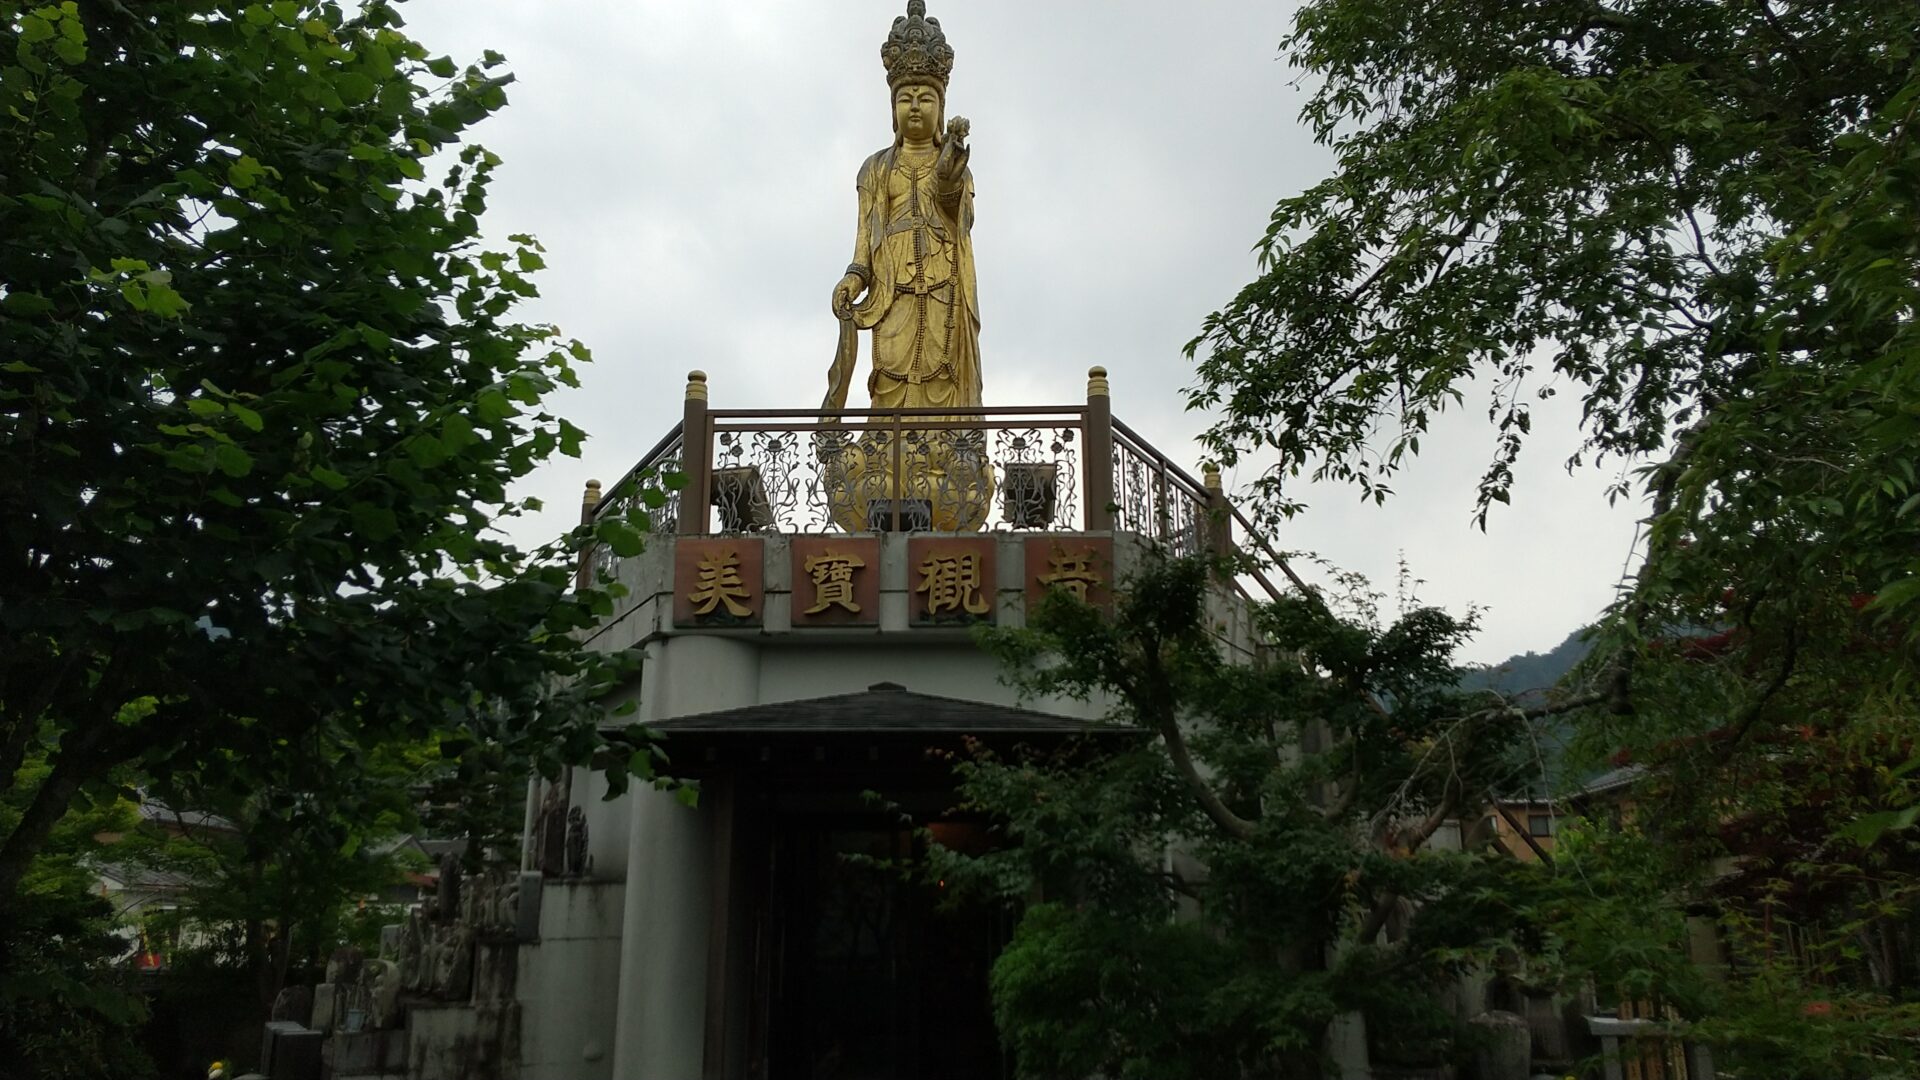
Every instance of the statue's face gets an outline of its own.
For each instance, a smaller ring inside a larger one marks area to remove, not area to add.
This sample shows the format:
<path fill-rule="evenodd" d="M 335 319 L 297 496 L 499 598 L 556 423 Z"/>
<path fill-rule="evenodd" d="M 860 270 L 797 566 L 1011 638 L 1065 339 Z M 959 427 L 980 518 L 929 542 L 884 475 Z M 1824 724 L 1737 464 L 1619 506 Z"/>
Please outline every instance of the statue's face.
<path fill-rule="evenodd" d="M 893 100 L 895 129 L 904 138 L 917 141 L 931 138 L 940 130 L 942 105 L 940 93 L 934 87 L 923 85 L 903 85 L 895 91 Z"/>

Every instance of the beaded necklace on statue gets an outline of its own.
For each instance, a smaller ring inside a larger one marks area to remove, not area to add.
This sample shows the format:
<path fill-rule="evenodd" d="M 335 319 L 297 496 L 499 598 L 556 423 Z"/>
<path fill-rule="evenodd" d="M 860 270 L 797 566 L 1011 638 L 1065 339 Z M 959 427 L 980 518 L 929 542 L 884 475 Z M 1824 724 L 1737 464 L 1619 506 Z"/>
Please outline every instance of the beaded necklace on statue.
<path fill-rule="evenodd" d="M 918 378 L 909 380 L 924 382 L 927 377 L 923 364 L 928 296 L 925 271 L 927 252 L 925 230 L 928 226 L 928 218 L 920 200 L 921 183 L 929 178 L 932 166 L 918 166 L 896 162 L 897 167 L 905 171 L 909 184 L 909 219 L 912 223 L 914 270 L 913 288 L 916 307 L 916 328 L 910 373 Z M 958 309 L 961 299 L 957 245 L 949 243 L 946 252 L 949 272 L 947 278 L 950 290 L 944 323 L 942 356 L 949 358 L 941 367 L 952 377 L 951 359 Z"/>

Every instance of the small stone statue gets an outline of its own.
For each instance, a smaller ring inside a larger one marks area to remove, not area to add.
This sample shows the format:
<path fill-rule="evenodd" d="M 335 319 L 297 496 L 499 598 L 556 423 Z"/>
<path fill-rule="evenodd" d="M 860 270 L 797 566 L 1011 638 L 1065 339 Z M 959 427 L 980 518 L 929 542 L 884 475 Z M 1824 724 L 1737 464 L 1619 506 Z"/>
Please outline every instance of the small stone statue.
<path fill-rule="evenodd" d="M 343 946 L 335 949 L 330 956 L 325 969 L 326 982 L 338 985 L 350 983 L 357 979 L 364 960 L 364 954 L 359 948 L 352 946 Z"/>
<path fill-rule="evenodd" d="M 311 988 L 302 985 L 284 987 L 276 997 L 271 1008 L 270 1019 L 277 1021 L 292 1021 L 304 1027 L 312 1026 L 314 996 Z"/>
<path fill-rule="evenodd" d="M 589 831 L 584 811 L 579 805 L 570 808 L 567 814 L 566 849 L 566 874 L 575 877 L 583 876 L 590 871 L 589 842 Z"/>
<path fill-rule="evenodd" d="M 402 984 L 408 991 L 421 992 L 428 986 L 430 962 L 425 926 L 419 907 L 410 908 L 402 933 L 398 953 L 398 962 Z"/>
<path fill-rule="evenodd" d="M 430 992 L 441 1000 L 462 1001 L 470 999 L 474 964 L 475 936 L 470 928 L 456 925 L 437 929 L 434 951 L 434 964 Z"/>
<path fill-rule="evenodd" d="M 534 841 L 536 849 L 536 866 L 546 876 L 560 876 L 565 870 L 564 861 L 566 810 L 562 796 L 562 786 L 558 783 L 548 783 L 537 818 Z"/>
<path fill-rule="evenodd" d="M 498 865 L 489 865 L 463 884 L 465 909 L 460 921 L 482 934 L 510 931 L 515 921 L 514 907 L 517 900 L 517 877 Z"/>
<path fill-rule="evenodd" d="M 400 1019 L 399 997 L 402 987 L 402 976 L 398 965 L 390 961 L 376 960 L 367 963 L 363 977 L 367 987 L 367 1024 L 373 1030 L 387 1030 L 398 1026 Z"/>
<path fill-rule="evenodd" d="M 457 854 L 448 851 L 440 861 L 434 912 L 436 921 L 449 922 L 457 919 L 460 913 L 460 902 L 462 879 L 461 861 Z"/>

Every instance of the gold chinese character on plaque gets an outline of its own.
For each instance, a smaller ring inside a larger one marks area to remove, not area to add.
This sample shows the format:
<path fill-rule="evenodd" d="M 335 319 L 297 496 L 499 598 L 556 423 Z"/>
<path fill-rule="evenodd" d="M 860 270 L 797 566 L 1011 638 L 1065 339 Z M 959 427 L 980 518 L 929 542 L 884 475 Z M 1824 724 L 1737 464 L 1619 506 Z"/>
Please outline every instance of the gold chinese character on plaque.
<path fill-rule="evenodd" d="M 925 614 L 931 618 L 938 618 L 945 613 L 979 616 L 987 613 L 991 607 L 982 593 L 983 586 L 981 560 L 976 552 L 936 552 L 929 553 L 918 567 L 922 579 L 914 591 L 925 594 Z"/>
<path fill-rule="evenodd" d="M 1114 577 L 1112 540 L 1108 537 L 1060 537 L 1032 536 L 1025 543 L 1025 593 L 1027 614 L 1033 614 L 1051 592 L 1060 591 L 1097 608 L 1109 608 Z"/>
<path fill-rule="evenodd" d="M 949 625 L 995 620 L 998 583 L 996 564 L 998 541 L 991 537 L 915 536 L 909 538 L 907 554 L 909 617 L 913 624 L 923 626 Z"/>
<path fill-rule="evenodd" d="M 741 576 L 739 555 L 728 549 L 705 552 L 700 556 L 695 584 L 689 595 L 693 613 L 701 616 L 713 614 L 717 607 L 724 604 L 727 613 L 737 618 L 745 618 L 752 614 L 752 608 L 745 602 L 751 597 Z"/>
<path fill-rule="evenodd" d="M 761 625 L 764 602 L 764 542 L 757 538 L 715 538 L 679 537 L 673 543 L 673 580 L 672 619 L 679 628 L 710 627 L 729 629 Z"/>
<path fill-rule="evenodd" d="M 789 542 L 791 625 L 796 629 L 879 625 L 881 554 L 880 540 L 875 536 L 803 535 L 792 537 Z"/>
<path fill-rule="evenodd" d="M 1038 580 L 1044 587 L 1061 589 L 1083 603 L 1088 601 L 1090 588 L 1101 583 L 1103 579 L 1093 568 L 1095 553 L 1091 548 L 1077 548 L 1070 551 L 1055 547 L 1048 556 L 1048 572 L 1038 576 Z"/>
<path fill-rule="evenodd" d="M 854 596 L 854 571 L 867 565 L 859 556 L 851 553 L 828 549 L 820 554 L 805 558 L 804 569 L 815 588 L 815 603 L 804 610 L 804 614 L 812 615 L 827 611 L 831 607 L 837 606 L 850 613 L 859 614 L 863 609 Z"/>

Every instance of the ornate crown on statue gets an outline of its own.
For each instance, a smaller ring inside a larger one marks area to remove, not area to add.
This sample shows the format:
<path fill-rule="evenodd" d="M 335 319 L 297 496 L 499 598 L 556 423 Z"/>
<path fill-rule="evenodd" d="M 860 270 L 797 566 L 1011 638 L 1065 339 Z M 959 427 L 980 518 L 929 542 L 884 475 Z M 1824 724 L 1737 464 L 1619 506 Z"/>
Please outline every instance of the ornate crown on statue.
<path fill-rule="evenodd" d="M 895 18 L 888 36 L 881 48 L 881 57 L 887 72 L 889 86 L 895 88 L 905 83 L 929 83 L 945 91 L 954 61 L 954 50 L 947 43 L 938 20 L 925 15 L 926 7 L 924 0 L 909 0 L 906 15 Z"/>

